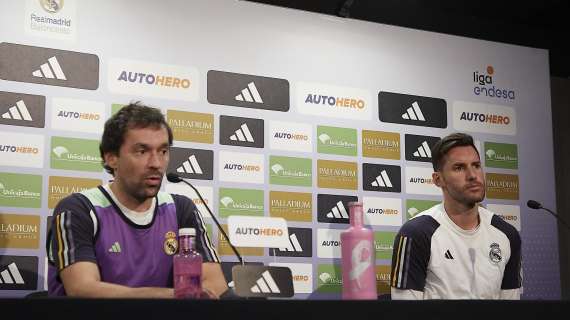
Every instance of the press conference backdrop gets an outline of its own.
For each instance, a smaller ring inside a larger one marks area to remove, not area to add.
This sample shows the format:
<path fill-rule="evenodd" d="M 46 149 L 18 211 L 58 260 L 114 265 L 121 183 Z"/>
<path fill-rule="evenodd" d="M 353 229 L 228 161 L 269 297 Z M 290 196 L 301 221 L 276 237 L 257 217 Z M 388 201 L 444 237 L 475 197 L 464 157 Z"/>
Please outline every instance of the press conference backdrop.
<path fill-rule="evenodd" d="M 18 297 L 45 288 L 46 258 L 44 246 L 48 223 L 57 202 L 65 195 L 108 182 L 111 177 L 101 168 L 98 145 L 104 122 L 123 105 L 136 100 L 161 108 L 175 133 L 169 169 L 196 184 L 224 225 L 230 215 L 282 217 L 288 221 L 290 244 L 287 248 L 239 248 L 246 261 L 291 267 L 296 299 L 340 298 L 341 284 L 339 235 L 348 225 L 348 201 L 363 200 L 366 221 L 375 231 L 378 292 L 388 294 L 392 241 L 402 223 L 441 200 L 441 193 L 431 182 L 430 147 L 442 136 L 460 130 L 474 135 L 486 170 L 487 198 L 483 203 L 521 231 L 523 245 L 524 299 L 559 299 L 560 293 L 556 222 L 549 216 L 530 211 L 523 204 L 531 197 L 554 209 L 555 205 L 550 95 L 547 51 L 339 18 L 237 1 L 145 1 L 1 0 L 0 25 L 0 297 Z M 237 261 L 207 216 L 209 231 L 224 261 L 224 271 Z M 198 198 L 185 185 L 165 185 L 164 190 Z"/>

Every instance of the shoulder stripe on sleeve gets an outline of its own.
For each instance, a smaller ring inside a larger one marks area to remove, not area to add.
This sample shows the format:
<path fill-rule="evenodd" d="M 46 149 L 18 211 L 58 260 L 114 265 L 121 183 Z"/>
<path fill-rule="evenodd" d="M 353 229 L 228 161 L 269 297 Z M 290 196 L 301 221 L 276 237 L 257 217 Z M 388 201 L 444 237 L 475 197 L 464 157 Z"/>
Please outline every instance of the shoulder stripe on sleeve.
<path fill-rule="evenodd" d="M 409 264 L 407 263 L 409 259 L 411 249 L 411 245 L 412 239 L 408 237 L 401 236 L 398 245 L 398 249 L 397 253 L 396 262 L 392 276 L 392 287 L 398 288 L 402 288 L 406 286 L 407 282 L 408 266 Z"/>
<path fill-rule="evenodd" d="M 196 219 L 197 219 L 201 229 L 202 229 L 202 243 L 207 247 L 208 251 L 208 253 L 211 257 L 214 262 L 220 263 L 220 259 L 217 253 L 210 240 L 209 236 L 208 236 L 206 227 L 200 211 L 196 208 L 195 213 Z"/>
<path fill-rule="evenodd" d="M 91 209 L 89 213 L 93 223 L 93 235 L 94 237 L 97 233 L 98 225 L 98 221 L 96 216 L 93 211 Z"/>
<path fill-rule="evenodd" d="M 393 269 L 392 280 L 392 286 L 395 287 L 396 285 L 398 271 L 400 255 L 401 254 L 403 238 L 405 237 L 400 237 L 398 244 L 397 256 L 396 257 L 396 262 Z"/>

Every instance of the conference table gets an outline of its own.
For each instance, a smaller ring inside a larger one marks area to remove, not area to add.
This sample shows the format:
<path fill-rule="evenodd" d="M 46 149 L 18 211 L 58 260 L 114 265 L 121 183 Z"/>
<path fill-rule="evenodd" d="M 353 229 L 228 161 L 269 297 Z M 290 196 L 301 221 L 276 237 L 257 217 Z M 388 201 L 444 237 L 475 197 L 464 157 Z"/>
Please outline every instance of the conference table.
<path fill-rule="evenodd" d="M 457 320 L 468 319 L 504 319 L 508 320 L 537 319 L 541 320 L 566 319 L 570 316 L 570 301 L 543 300 L 539 301 L 524 300 L 520 301 L 476 301 L 454 300 L 410 301 L 389 301 L 385 300 L 367 301 L 311 300 L 216 300 L 116 299 L 91 299 L 45 298 L 21 299 L 0 299 L 0 319 L 14 320 L 27 319 L 94 319 L 101 320 L 122 319 L 162 319 L 166 320 L 183 319 L 266 319 L 270 320 L 281 319 L 296 320 L 313 318 L 313 320 L 328 319 L 345 319 L 349 320 L 366 319 L 452 319 Z"/>

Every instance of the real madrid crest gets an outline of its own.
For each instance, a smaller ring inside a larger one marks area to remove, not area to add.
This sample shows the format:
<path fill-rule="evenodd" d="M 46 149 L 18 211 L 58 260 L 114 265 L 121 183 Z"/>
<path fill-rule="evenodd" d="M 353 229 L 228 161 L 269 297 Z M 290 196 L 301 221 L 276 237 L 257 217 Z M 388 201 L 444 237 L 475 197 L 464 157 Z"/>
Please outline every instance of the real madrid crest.
<path fill-rule="evenodd" d="M 165 253 L 168 255 L 173 255 L 177 252 L 178 248 L 178 242 L 176 237 L 176 233 L 172 231 L 168 231 L 165 235 L 164 248 Z"/>
<path fill-rule="evenodd" d="M 489 258 L 493 263 L 498 264 L 502 259 L 501 250 L 498 243 L 492 243 L 490 246 Z"/>

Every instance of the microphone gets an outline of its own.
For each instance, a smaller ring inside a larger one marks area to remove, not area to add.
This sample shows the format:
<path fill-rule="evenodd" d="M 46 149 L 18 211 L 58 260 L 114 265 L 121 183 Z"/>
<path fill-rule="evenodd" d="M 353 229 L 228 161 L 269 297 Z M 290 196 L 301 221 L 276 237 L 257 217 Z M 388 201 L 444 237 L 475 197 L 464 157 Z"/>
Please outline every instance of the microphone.
<path fill-rule="evenodd" d="M 553 211 L 549 209 L 542 206 L 542 204 L 537 201 L 533 200 L 528 200 L 527 202 L 527 206 L 532 209 L 542 209 L 548 212 L 552 215 L 569 230 L 570 230 L 570 226 L 557 214 Z"/>
<path fill-rule="evenodd" d="M 186 184 L 192 188 L 198 196 L 206 208 L 216 225 L 218 229 L 222 234 L 224 238 L 228 243 L 231 248 L 242 266 L 245 264 L 243 259 L 237 250 L 230 241 L 228 236 L 221 226 L 220 224 L 199 192 L 193 185 L 176 174 L 174 173 L 167 173 L 166 177 L 169 182 L 173 183 L 177 183 L 182 182 Z"/>

